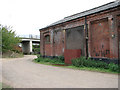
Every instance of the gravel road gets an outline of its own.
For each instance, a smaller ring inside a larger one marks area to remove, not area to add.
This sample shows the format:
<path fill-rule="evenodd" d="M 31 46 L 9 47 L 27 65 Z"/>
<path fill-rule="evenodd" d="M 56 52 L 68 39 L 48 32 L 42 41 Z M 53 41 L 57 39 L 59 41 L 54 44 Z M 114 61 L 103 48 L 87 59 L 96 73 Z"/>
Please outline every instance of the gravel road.
<path fill-rule="evenodd" d="M 118 75 L 110 74 L 95 72 L 79 70 L 70 69 L 59 67 L 52 66 L 39 64 L 32 62 L 33 59 L 37 57 L 34 55 L 26 55 L 26 56 L 22 58 L 8 59 L 3 59 L 2 62 L 2 81 L 15 88 L 118 88 Z"/>

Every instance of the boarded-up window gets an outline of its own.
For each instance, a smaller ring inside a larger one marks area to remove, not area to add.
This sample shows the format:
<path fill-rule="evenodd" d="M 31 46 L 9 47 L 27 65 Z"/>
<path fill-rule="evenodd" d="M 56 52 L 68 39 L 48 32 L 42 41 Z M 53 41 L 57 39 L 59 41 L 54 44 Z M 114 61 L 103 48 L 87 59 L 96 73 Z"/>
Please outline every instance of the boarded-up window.
<path fill-rule="evenodd" d="M 50 42 L 50 35 L 46 35 L 45 38 L 45 42 L 48 43 Z"/>
<path fill-rule="evenodd" d="M 78 27 L 67 29 L 66 32 L 66 49 L 81 49 L 82 51 L 82 55 L 84 55 L 84 26 L 83 25 Z"/>
<path fill-rule="evenodd" d="M 63 34 L 62 31 L 59 30 L 59 31 L 54 32 L 54 55 L 57 56 L 63 55 L 63 53 L 64 43 L 62 42 L 63 38 Z"/>

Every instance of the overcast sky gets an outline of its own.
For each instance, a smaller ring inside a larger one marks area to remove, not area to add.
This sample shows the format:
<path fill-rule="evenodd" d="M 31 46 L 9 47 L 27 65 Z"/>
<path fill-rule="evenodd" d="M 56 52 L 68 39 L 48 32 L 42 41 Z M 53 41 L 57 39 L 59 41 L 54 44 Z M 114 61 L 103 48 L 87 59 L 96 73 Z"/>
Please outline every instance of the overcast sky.
<path fill-rule="evenodd" d="M 87 10 L 88 10 L 101 5 L 114 1 L 115 0 L 0 0 L 0 24 L 10 26 L 12 26 L 14 31 L 16 31 L 16 34 L 19 35 L 26 35 L 30 34 L 39 35 L 39 29 L 44 27 L 52 23 L 64 18 L 64 17 L 81 12 Z"/>

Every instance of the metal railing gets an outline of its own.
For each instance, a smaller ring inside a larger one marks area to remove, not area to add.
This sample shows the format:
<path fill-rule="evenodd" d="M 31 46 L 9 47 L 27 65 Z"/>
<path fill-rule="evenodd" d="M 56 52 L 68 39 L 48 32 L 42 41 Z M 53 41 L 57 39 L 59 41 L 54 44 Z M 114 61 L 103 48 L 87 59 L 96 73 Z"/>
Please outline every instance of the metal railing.
<path fill-rule="evenodd" d="M 21 38 L 31 38 L 40 39 L 40 35 L 34 35 L 30 34 L 28 35 L 17 35 Z"/>

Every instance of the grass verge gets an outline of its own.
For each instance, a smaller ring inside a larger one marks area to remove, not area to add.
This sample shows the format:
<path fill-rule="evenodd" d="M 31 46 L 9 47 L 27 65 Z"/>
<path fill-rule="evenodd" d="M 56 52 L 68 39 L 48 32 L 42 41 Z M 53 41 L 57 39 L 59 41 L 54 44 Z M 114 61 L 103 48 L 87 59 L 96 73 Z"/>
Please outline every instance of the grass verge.
<path fill-rule="evenodd" d="M 50 65 L 60 67 L 72 69 L 81 70 L 92 71 L 97 72 L 106 73 L 117 74 L 119 73 L 115 71 L 111 71 L 110 69 L 99 68 L 91 67 L 84 67 L 86 66 L 79 67 L 72 65 L 68 65 L 70 66 L 64 65 L 66 64 L 62 61 L 58 59 L 55 59 L 45 58 L 40 57 L 38 58 L 34 60 L 32 60 L 36 63 L 47 65 Z M 60 65 L 59 66 L 59 64 L 60 64 Z"/>
<path fill-rule="evenodd" d="M 68 66 L 64 66 L 54 65 L 48 62 L 36 62 L 34 59 L 33 62 L 40 64 L 49 65 L 57 67 L 68 68 L 69 69 L 82 70 L 90 71 L 97 72 L 105 73 L 114 74 L 118 74 L 118 72 L 113 72 L 109 70 L 105 69 L 98 68 L 94 68 L 82 67 L 77 67 L 72 65 Z"/>
<path fill-rule="evenodd" d="M 3 88 L 12 88 L 12 87 L 4 83 L 0 82 L 0 90 Z"/>
<path fill-rule="evenodd" d="M 0 90 L 2 89 L 2 83 L 0 81 Z"/>
<path fill-rule="evenodd" d="M 118 72 L 113 72 L 107 69 L 97 68 L 92 68 L 88 67 L 90 68 L 86 67 L 82 67 L 70 66 L 66 66 L 66 68 L 68 68 L 80 70 L 92 71 L 97 72 L 105 73 L 118 74 Z"/>

